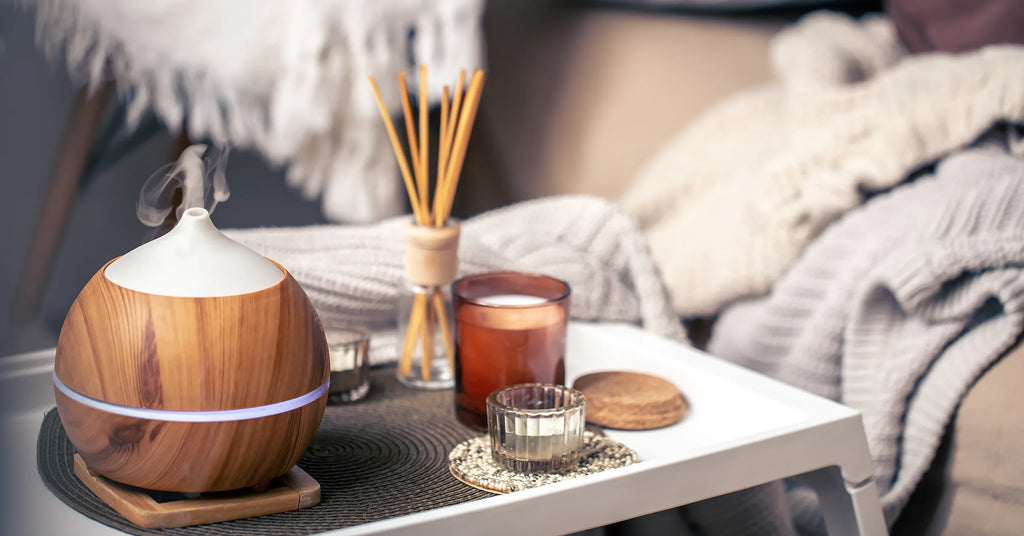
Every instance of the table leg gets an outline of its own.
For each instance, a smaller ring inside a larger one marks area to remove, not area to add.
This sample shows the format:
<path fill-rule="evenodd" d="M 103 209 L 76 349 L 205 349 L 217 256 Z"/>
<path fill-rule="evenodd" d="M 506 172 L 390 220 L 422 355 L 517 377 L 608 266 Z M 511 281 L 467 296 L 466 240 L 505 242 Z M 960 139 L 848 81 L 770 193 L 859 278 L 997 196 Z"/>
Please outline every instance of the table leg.
<path fill-rule="evenodd" d="M 831 466 L 800 475 L 799 479 L 813 488 L 818 496 L 820 507 L 829 536 L 862 535 L 887 535 L 888 531 L 882 511 L 878 491 L 872 479 L 859 483 L 846 482 L 837 466 Z"/>
<path fill-rule="evenodd" d="M 37 314 L 51 274 L 55 260 L 78 194 L 82 171 L 102 120 L 105 109 L 114 89 L 114 83 L 105 83 L 93 93 L 83 87 L 78 91 L 55 158 L 54 167 L 46 193 L 38 213 L 30 242 L 22 264 L 11 307 L 11 320 L 18 325 L 29 324 Z"/>

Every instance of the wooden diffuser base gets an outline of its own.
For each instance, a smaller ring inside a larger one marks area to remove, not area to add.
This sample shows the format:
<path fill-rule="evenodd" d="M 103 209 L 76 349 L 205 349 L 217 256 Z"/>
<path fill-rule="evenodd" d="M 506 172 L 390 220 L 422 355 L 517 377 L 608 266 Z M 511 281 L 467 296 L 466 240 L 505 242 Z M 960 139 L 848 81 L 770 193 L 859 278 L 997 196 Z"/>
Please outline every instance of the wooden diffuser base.
<path fill-rule="evenodd" d="M 243 490 L 202 494 L 197 498 L 183 498 L 161 502 L 154 498 L 151 492 L 117 483 L 90 471 L 82 458 L 76 453 L 74 459 L 74 471 L 77 477 L 104 502 L 137 526 L 145 528 L 168 528 L 198 525 L 246 518 L 302 509 L 316 505 L 320 502 L 320 484 L 296 465 L 284 475 L 274 480 L 266 491 Z"/>

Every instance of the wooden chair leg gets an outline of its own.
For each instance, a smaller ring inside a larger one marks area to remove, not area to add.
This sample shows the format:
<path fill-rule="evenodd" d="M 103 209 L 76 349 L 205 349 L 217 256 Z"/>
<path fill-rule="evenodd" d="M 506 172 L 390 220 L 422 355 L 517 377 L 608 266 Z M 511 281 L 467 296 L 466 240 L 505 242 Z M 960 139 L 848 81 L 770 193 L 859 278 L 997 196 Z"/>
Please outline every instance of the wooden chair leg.
<path fill-rule="evenodd" d="M 19 324 L 27 323 L 35 317 L 52 271 L 54 261 L 77 195 L 83 168 L 101 122 L 105 109 L 113 90 L 113 84 L 108 82 L 91 94 L 83 87 L 76 95 L 73 107 L 60 143 L 49 185 L 37 217 L 30 244 L 22 266 L 11 307 L 11 320 Z"/>

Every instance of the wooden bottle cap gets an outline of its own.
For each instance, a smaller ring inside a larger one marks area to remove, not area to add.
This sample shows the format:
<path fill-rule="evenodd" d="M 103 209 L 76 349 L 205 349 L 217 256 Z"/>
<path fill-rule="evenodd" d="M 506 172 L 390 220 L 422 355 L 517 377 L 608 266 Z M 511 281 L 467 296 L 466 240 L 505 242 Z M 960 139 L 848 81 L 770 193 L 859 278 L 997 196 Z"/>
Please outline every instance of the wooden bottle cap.
<path fill-rule="evenodd" d="M 632 430 L 640 430 L 664 427 L 681 420 L 685 413 L 687 406 L 683 396 L 674 384 L 660 377 L 634 372 L 608 371 L 588 374 L 580 377 L 574 383 L 573 387 L 583 392 L 587 398 L 586 419 L 590 423 L 609 428 Z"/>
<path fill-rule="evenodd" d="M 456 222 L 450 222 L 444 227 L 421 226 L 411 222 L 405 227 L 404 234 L 406 243 L 405 266 L 406 277 L 409 282 L 422 286 L 437 286 L 446 285 L 454 281 L 458 268 L 458 246 L 461 226 Z"/>

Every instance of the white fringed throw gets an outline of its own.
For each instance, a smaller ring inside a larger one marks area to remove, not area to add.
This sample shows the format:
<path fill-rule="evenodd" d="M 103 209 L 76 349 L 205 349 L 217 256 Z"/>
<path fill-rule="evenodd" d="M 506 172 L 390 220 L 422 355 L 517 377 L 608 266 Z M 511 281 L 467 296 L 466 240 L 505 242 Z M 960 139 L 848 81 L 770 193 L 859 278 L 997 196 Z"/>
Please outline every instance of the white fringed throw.
<path fill-rule="evenodd" d="M 894 521 L 929 465 L 956 406 L 977 377 L 1014 343 L 1024 325 L 1024 159 L 992 146 L 956 154 L 943 161 L 934 176 L 924 177 L 871 200 L 832 226 L 816 240 L 767 297 L 729 307 L 718 320 L 709 347 L 714 354 L 861 410 L 887 520 Z M 813 506 L 814 496 L 799 488 L 792 494 L 801 526 L 823 529 Z"/>
<path fill-rule="evenodd" d="M 172 131 L 186 129 L 191 137 L 237 148 L 255 148 L 274 164 L 287 165 L 287 181 L 311 199 L 321 195 L 324 215 L 333 221 L 366 222 L 398 214 L 403 207 L 396 162 L 367 79 L 371 74 L 381 81 L 386 103 L 399 103 L 395 74 L 405 71 L 414 81 L 416 64 L 430 65 L 430 98 L 439 98 L 443 84 L 455 84 L 458 70 L 482 67 L 482 0 L 300 0 L 278 1 L 222 0 L 211 2 L 195 0 L 20 0 L 37 8 L 37 40 L 52 59 L 62 49 L 72 78 L 95 86 L 103 80 L 115 79 L 120 96 L 127 101 L 127 124 L 132 128 L 149 108 Z"/>
<path fill-rule="evenodd" d="M 688 126 L 654 158 L 622 200 L 627 211 L 638 219 L 669 289 L 676 312 L 684 316 L 712 315 L 733 300 L 764 294 L 826 225 L 863 201 L 863 193 L 885 190 L 904 180 L 915 169 L 969 143 L 998 121 L 1024 122 L 1024 46 L 995 46 L 959 55 L 941 54 L 905 55 L 887 18 L 869 18 L 859 22 L 837 13 L 816 12 L 778 34 L 771 46 L 777 81 L 724 100 Z"/>

